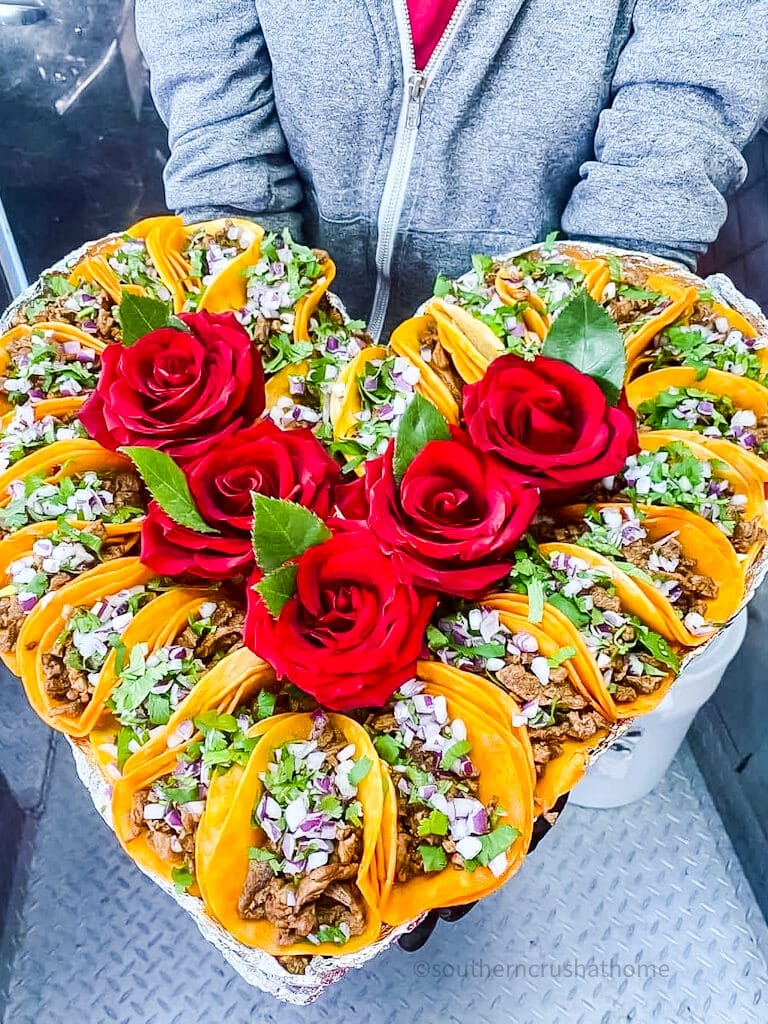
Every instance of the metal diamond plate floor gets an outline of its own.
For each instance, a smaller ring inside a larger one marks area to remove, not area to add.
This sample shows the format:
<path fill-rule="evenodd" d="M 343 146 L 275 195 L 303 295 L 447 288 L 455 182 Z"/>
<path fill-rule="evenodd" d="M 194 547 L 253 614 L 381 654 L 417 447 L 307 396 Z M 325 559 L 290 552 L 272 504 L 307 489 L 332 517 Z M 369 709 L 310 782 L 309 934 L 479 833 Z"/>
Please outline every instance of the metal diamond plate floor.
<path fill-rule="evenodd" d="M 643 801 L 622 810 L 591 811 L 569 806 L 555 829 L 511 884 L 456 924 L 441 923 L 425 949 L 411 955 L 394 947 L 368 966 L 351 973 L 308 1008 L 286 1007 L 247 985 L 205 943 L 190 920 L 124 858 L 77 781 L 68 749 L 37 726 L 10 679 L 3 679 L 3 705 L 12 712 L 0 730 L 0 765 L 29 814 L 0 960 L 0 1019 L 6 1024 L 180 1024 L 258 1019 L 273 1024 L 357 1020 L 360 1024 L 411 1021 L 464 1023 L 470 1010 L 474 1021 L 519 1024 L 750 1024 L 768 1021 L 768 978 L 764 924 L 690 753 L 684 748 L 661 786 Z"/>

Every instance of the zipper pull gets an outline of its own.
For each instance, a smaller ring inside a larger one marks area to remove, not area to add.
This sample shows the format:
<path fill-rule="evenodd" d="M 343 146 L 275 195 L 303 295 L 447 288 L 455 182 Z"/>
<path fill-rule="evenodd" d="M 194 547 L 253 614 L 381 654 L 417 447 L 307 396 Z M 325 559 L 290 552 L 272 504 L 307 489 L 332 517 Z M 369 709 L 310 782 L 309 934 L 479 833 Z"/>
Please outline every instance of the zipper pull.
<path fill-rule="evenodd" d="M 427 81 L 425 74 L 421 72 L 415 72 L 408 78 L 408 99 L 407 128 L 414 129 L 419 125 L 424 95 L 426 89 Z"/>

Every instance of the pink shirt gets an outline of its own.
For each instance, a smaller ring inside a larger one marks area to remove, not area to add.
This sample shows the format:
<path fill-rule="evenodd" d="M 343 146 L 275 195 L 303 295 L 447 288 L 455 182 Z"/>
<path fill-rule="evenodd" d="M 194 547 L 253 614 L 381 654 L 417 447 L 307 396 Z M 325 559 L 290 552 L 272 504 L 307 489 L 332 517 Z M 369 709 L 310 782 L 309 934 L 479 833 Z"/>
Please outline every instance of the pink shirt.
<path fill-rule="evenodd" d="M 424 70 L 440 39 L 445 31 L 458 4 L 458 0 L 407 0 L 409 15 L 414 46 L 417 70 Z"/>

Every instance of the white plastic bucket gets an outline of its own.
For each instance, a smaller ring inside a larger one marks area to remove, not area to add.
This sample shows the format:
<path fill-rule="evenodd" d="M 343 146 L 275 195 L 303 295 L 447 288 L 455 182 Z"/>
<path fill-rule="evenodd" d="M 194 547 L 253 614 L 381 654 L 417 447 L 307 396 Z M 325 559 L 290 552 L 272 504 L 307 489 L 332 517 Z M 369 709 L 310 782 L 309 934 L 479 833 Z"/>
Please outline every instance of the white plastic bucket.
<path fill-rule="evenodd" d="M 676 754 L 698 710 L 714 693 L 731 661 L 741 646 L 747 630 L 747 612 L 745 608 L 734 620 L 692 664 L 683 671 L 670 692 L 654 712 L 636 720 L 625 735 L 592 764 L 583 780 L 574 787 L 570 799 L 575 805 L 594 808 L 606 808 L 626 805 L 647 795 L 663 777 Z"/>

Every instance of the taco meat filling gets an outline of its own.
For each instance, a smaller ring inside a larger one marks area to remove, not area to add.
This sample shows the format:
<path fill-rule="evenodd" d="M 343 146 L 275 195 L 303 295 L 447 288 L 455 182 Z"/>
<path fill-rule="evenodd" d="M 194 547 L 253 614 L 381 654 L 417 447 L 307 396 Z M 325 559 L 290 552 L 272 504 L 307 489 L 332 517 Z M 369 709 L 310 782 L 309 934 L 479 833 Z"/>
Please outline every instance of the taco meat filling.
<path fill-rule="evenodd" d="M 513 258 L 510 262 L 501 265 L 499 272 L 511 290 L 517 288 L 516 297 L 521 300 L 532 294 L 538 296 L 548 314 L 554 317 L 568 301 L 574 290 L 584 282 L 585 272 L 561 253 L 549 253 L 544 249 L 535 249 Z"/>
<path fill-rule="evenodd" d="M 263 833 L 263 844 L 250 849 L 248 874 L 238 904 L 239 915 L 246 920 L 267 920 L 276 927 L 278 944 L 287 946 L 305 939 L 311 943 L 330 942 L 341 945 L 366 929 L 366 905 L 356 882 L 363 850 L 363 806 L 357 798 L 358 785 L 373 767 L 368 757 L 355 757 L 356 749 L 332 724 L 322 711 L 313 714 L 313 727 L 307 741 L 286 742 L 274 750 L 267 769 L 260 777 L 265 787 L 253 811 L 253 820 Z"/>
<path fill-rule="evenodd" d="M 57 339 L 54 330 L 44 330 L 13 339 L 5 349 L 9 359 L 4 376 L 0 377 L 0 387 L 11 404 L 19 405 L 51 398 L 69 398 L 85 396 L 94 390 L 97 384 L 101 358 L 95 349 L 84 346 L 76 339 Z"/>
<path fill-rule="evenodd" d="M 7 493 L 10 499 L 0 510 L 0 537 L 34 523 L 64 519 L 69 521 L 96 522 L 112 525 L 122 524 L 136 520 L 145 514 L 148 499 L 141 479 L 133 469 L 121 470 L 89 471 L 50 482 L 46 473 L 33 474 L 10 482 Z M 48 473 L 55 474 L 53 467 Z"/>
<path fill-rule="evenodd" d="M 486 866 L 498 878 L 508 867 L 507 853 L 520 834 L 515 828 L 498 822 L 503 813 L 495 796 L 485 804 L 478 799 L 478 770 L 471 756 L 472 751 L 465 722 L 459 717 L 450 719 L 445 696 L 427 694 L 421 681 L 413 680 L 401 686 L 384 710 L 371 713 L 365 723 L 380 757 L 389 764 L 397 799 L 397 847 L 395 877 L 399 883 L 425 873 L 441 871 L 450 865 L 455 870 L 474 871 L 478 865 Z"/>
<path fill-rule="evenodd" d="M 44 691 L 48 697 L 61 703 L 48 712 L 52 715 L 81 713 L 90 701 L 104 664 L 109 654 L 120 642 L 121 635 L 130 624 L 136 614 L 154 595 L 146 586 L 136 585 L 98 600 L 91 606 L 65 609 L 65 625 L 52 647 L 41 655 Z"/>
<path fill-rule="evenodd" d="M 245 765 L 258 741 L 258 737 L 249 737 L 248 732 L 254 724 L 272 714 L 280 698 L 263 689 L 253 701 L 229 714 L 208 710 L 189 723 L 190 729 L 183 749 L 177 756 L 177 763 L 173 770 L 134 794 L 129 819 L 129 839 L 135 839 L 144 834 L 147 842 L 158 856 L 172 865 L 172 876 L 179 890 L 188 890 L 195 880 L 195 836 L 205 805 L 212 776 L 217 773 L 224 774 L 235 765 Z M 196 733 L 200 734 L 195 740 L 190 739 Z"/>
<path fill-rule="evenodd" d="M 579 741 L 589 739 L 607 725 L 603 717 L 573 686 L 563 662 L 576 653 L 574 648 L 563 647 L 551 658 L 542 657 L 536 636 L 527 631 L 512 632 L 500 623 L 498 611 L 475 607 L 468 611 L 440 617 L 435 626 L 428 627 L 427 641 L 432 651 L 445 663 L 464 670 L 487 675 L 521 705 L 519 720 L 513 723 L 528 728 L 537 775 L 541 777 L 547 764 L 562 753 L 562 741 L 568 738 Z"/>
<path fill-rule="evenodd" d="M 139 536 L 135 535 L 122 539 L 107 539 L 105 526 L 100 522 L 91 523 L 79 530 L 62 520 L 56 530 L 47 536 L 34 541 L 30 554 L 22 556 L 8 565 L 6 576 L 8 582 L 0 591 L 0 652 L 9 653 L 14 651 L 20 630 L 26 617 L 44 595 L 59 589 L 84 572 L 103 562 L 126 555 L 137 542 Z"/>
<path fill-rule="evenodd" d="M 73 287 L 63 275 L 54 274 L 43 277 L 38 295 L 20 308 L 11 321 L 12 326 L 45 322 L 60 322 L 75 326 L 106 343 L 121 341 L 121 328 L 116 318 L 113 302 L 109 294 L 96 284 L 83 282 Z"/>
<path fill-rule="evenodd" d="M 422 360 L 428 364 L 440 378 L 449 390 L 456 402 L 460 407 L 463 386 L 464 382 L 455 367 L 450 355 L 441 344 L 436 325 L 430 318 L 428 328 L 422 336 L 420 354 Z"/>
<path fill-rule="evenodd" d="M 204 291 L 213 281 L 223 271 L 255 241 L 256 235 L 252 228 L 238 225 L 234 221 L 227 219 L 219 230 L 213 233 L 203 228 L 192 235 L 182 253 L 189 264 L 192 283 L 199 284 L 188 298 L 184 307 L 188 310 L 195 310 Z"/>
<path fill-rule="evenodd" d="M 716 369 L 758 381 L 764 381 L 765 371 L 758 353 L 768 346 L 768 337 L 746 337 L 741 330 L 731 327 L 727 317 L 721 314 L 709 303 L 699 300 L 683 321 L 669 326 L 654 337 L 647 353 L 649 359 L 646 370 L 655 370 L 672 366 L 688 366 L 696 368 L 702 375 L 709 369 Z"/>
<path fill-rule="evenodd" d="M 559 523 L 543 517 L 531 531 L 539 543 L 562 542 L 589 548 L 611 559 L 625 572 L 633 567 L 650 579 L 654 586 L 671 604 L 690 632 L 696 635 L 708 635 L 717 627 L 706 619 L 707 603 L 718 597 L 719 589 L 718 581 L 698 571 L 696 559 L 687 557 L 677 534 L 672 532 L 654 541 L 650 539 L 641 519 L 629 505 L 588 510 L 586 518 L 570 523 Z"/>
<path fill-rule="evenodd" d="M 674 441 L 654 451 L 644 451 L 629 457 L 622 472 L 614 477 L 606 477 L 593 493 L 593 501 L 610 502 L 618 496 L 639 504 L 680 507 L 696 513 L 713 522 L 730 540 L 735 550 L 742 554 L 749 552 L 754 544 L 765 540 L 766 534 L 758 518 L 745 519 L 744 515 L 748 500 L 747 495 L 735 492 L 729 480 L 718 473 L 724 464 L 717 459 L 699 460 L 682 442 Z"/>
<path fill-rule="evenodd" d="M 149 741 L 155 733 L 163 728 L 206 672 L 227 655 L 242 647 L 243 609 L 222 598 L 216 601 L 204 601 L 195 612 L 190 614 L 188 622 L 170 643 L 151 651 L 147 643 L 138 643 L 128 650 L 120 650 L 117 661 L 117 684 L 106 706 L 114 715 L 120 727 L 115 747 L 103 748 L 103 752 L 115 758 L 118 771 L 122 771 L 127 758 Z M 192 723 L 186 721 L 168 740 L 169 747 L 177 746 L 191 738 L 193 731 Z"/>

